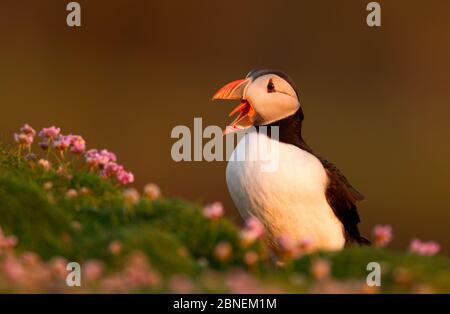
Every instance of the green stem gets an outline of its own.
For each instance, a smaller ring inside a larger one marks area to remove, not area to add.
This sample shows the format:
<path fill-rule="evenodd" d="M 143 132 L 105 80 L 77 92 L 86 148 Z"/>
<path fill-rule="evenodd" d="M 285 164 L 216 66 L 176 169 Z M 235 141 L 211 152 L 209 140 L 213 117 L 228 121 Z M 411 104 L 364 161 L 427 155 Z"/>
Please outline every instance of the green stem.
<path fill-rule="evenodd" d="M 21 162 L 22 149 L 22 145 L 19 145 L 18 150 L 17 159 L 19 166 Z"/>
<path fill-rule="evenodd" d="M 48 161 L 50 156 L 51 150 L 51 141 L 49 138 L 47 141 L 47 151 L 46 158 Z"/>
<path fill-rule="evenodd" d="M 52 152 L 52 154 L 59 164 L 63 163 L 62 162 L 59 158 L 57 154 L 56 153 L 52 151 L 51 154 Z M 49 158 L 48 156 L 47 160 Z"/>

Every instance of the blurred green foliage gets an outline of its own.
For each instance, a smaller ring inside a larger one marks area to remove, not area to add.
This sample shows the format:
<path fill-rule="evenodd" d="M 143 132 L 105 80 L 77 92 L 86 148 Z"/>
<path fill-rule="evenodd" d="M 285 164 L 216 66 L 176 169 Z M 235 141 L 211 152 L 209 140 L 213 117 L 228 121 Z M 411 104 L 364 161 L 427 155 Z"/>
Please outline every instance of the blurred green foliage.
<path fill-rule="evenodd" d="M 204 217 L 200 206 L 178 199 L 161 198 L 154 200 L 142 198 L 132 203 L 126 202 L 121 188 L 87 171 L 81 170 L 65 175 L 58 174 L 55 170 L 44 171 L 34 164 L 1 149 L 0 156 L 0 226 L 6 234 L 16 235 L 19 241 L 16 250 L 20 252 L 33 251 L 45 260 L 61 255 L 70 261 L 82 262 L 89 260 L 100 260 L 110 272 L 120 269 L 126 257 L 136 251 L 144 252 L 152 266 L 165 278 L 181 273 L 190 277 L 199 290 L 205 292 L 218 292 L 229 291 L 225 283 L 225 278 L 230 271 L 241 268 L 259 281 L 274 285 L 286 292 L 328 292 L 330 288 L 323 288 L 311 268 L 317 259 L 330 261 L 333 282 L 327 282 L 339 291 L 366 292 L 349 288 L 348 283 L 355 280 L 364 283 L 368 272 L 365 268 L 370 261 L 381 263 L 383 271 L 382 287 L 375 292 L 450 292 L 450 260 L 444 256 L 426 257 L 368 247 L 351 247 L 336 253 L 316 253 L 288 262 L 282 267 L 276 267 L 265 246 L 259 241 L 249 246 L 242 245 L 240 239 L 240 228 L 226 218 L 212 221 Z M 233 253 L 225 260 L 218 259 L 214 252 L 218 243 L 229 242 Z M 254 265 L 245 264 L 244 255 L 250 251 L 258 253 L 259 259 Z M 206 284 L 211 273 L 220 278 L 222 285 L 211 287 Z M 121 243 L 121 254 L 111 254 L 110 245 L 114 242 Z M 72 189 L 78 191 L 75 197 L 70 197 L 67 192 Z M 163 286 L 161 291 L 168 291 Z"/>

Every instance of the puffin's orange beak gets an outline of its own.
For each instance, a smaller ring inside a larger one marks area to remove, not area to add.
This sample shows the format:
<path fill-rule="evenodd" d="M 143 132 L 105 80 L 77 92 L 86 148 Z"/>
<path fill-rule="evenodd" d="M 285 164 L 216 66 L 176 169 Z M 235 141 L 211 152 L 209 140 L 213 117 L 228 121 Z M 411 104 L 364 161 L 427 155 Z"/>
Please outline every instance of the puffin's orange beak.
<path fill-rule="evenodd" d="M 214 95 L 212 99 L 215 100 L 241 100 L 240 104 L 236 107 L 230 112 L 229 116 L 239 113 L 236 119 L 227 128 L 224 132 L 224 135 L 243 129 L 245 129 L 253 125 L 254 119 L 255 111 L 251 104 L 245 98 L 246 88 L 250 82 L 250 79 L 246 78 L 248 79 L 243 79 L 234 81 L 227 84 L 218 90 Z"/>

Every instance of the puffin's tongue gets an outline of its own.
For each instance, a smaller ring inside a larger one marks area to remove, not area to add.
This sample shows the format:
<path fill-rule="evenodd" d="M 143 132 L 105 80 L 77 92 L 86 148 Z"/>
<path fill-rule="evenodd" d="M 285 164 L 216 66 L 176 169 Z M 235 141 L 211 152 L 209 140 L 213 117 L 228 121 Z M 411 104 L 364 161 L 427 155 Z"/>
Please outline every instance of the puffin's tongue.
<path fill-rule="evenodd" d="M 231 127 L 235 129 L 239 129 L 247 127 L 252 124 L 251 123 L 250 119 L 253 114 L 254 114 L 254 110 L 253 108 L 248 101 L 243 99 L 239 105 L 231 111 L 229 115 L 230 117 L 238 112 L 239 114 L 235 120 L 231 123 Z"/>

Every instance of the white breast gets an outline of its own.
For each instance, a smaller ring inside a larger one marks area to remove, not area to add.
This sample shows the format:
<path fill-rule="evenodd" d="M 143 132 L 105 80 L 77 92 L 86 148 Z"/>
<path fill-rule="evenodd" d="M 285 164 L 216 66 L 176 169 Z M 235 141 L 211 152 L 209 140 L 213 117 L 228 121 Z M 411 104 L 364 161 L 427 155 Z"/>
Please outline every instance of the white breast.
<path fill-rule="evenodd" d="M 327 175 L 320 161 L 313 155 L 292 145 L 273 140 L 261 133 L 252 132 L 245 135 L 237 146 L 227 167 L 226 176 L 229 191 L 235 204 L 244 218 L 254 215 L 262 221 L 267 230 L 269 241 L 276 246 L 276 239 L 281 236 L 287 236 L 294 240 L 312 239 L 317 249 L 332 250 L 340 250 L 345 244 L 342 224 L 334 214 L 326 199 L 325 194 L 328 181 Z"/>

